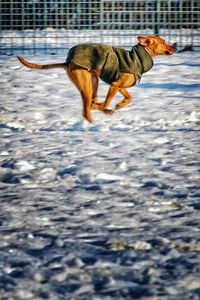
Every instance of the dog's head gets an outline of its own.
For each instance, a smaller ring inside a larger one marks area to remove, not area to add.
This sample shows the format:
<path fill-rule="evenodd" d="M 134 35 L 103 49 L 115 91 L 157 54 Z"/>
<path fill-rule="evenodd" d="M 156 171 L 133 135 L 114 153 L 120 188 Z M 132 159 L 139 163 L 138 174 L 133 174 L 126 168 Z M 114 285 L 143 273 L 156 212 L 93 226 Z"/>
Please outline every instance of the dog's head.
<path fill-rule="evenodd" d="M 153 56 L 164 55 L 172 55 L 174 54 L 174 50 L 173 46 L 166 44 L 165 40 L 157 36 L 138 36 L 137 38 L 140 45 L 142 45 L 148 52 L 153 58 Z"/>

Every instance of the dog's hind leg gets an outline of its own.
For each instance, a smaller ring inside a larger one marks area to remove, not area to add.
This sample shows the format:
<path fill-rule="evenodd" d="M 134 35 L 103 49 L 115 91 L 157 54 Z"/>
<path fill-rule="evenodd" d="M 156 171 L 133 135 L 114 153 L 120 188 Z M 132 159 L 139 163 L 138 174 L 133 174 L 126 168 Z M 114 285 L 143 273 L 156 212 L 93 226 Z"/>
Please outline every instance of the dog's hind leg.
<path fill-rule="evenodd" d="M 98 76 L 94 70 L 92 73 L 92 83 L 93 89 L 92 100 L 92 104 L 94 104 L 98 103 L 97 91 L 98 91 L 99 80 Z"/>
<path fill-rule="evenodd" d="M 132 97 L 125 88 L 121 88 L 119 91 L 124 97 L 124 99 L 116 105 L 115 109 L 117 110 L 122 108 L 130 103 L 132 99 Z"/>
<path fill-rule="evenodd" d="M 83 115 L 90 123 L 92 122 L 91 107 L 93 94 L 92 75 L 91 73 L 84 69 L 75 69 L 72 71 L 67 73 L 69 77 L 75 85 L 79 91 L 81 95 L 83 102 Z"/>

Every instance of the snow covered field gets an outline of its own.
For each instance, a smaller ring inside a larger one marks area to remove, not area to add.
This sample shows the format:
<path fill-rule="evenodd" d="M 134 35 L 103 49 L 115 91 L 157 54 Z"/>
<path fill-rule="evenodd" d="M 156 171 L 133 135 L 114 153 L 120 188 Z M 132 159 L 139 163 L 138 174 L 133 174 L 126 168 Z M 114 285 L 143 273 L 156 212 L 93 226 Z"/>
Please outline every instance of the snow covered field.
<path fill-rule="evenodd" d="M 0 58 L 1 110 L 0 121 L 1 139 L 0 154 L 0 299 L 9 300 L 27 299 L 80 300 L 140 299 L 145 300 L 200 300 L 200 177 L 199 173 L 200 159 L 200 96 L 199 70 L 200 66 L 200 52 L 184 52 L 167 58 L 163 57 L 157 58 L 153 69 L 142 77 L 141 83 L 129 90 L 135 99 L 132 104 L 110 116 L 105 115 L 98 111 L 93 112 L 94 123 L 89 125 L 81 119 L 81 97 L 61 69 L 44 71 L 31 70 L 21 66 L 14 56 Z M 48 55 L 26 56 L 27 59 L 37 62 L 63 62 L 67 53 L 58 56 Z M 101 82 L 99 93 L 100 100 L 104 99 L 108 86 Z M 118 95 L 112 105 L 122 98 Z"/>

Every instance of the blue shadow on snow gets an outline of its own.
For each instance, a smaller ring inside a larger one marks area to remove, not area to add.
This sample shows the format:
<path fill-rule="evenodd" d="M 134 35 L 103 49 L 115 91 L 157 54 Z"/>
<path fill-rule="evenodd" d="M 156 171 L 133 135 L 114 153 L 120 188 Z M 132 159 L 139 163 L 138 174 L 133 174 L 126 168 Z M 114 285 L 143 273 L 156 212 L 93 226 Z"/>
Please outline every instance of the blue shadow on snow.
<path fill-rule="evenodd" d="M 142 83 L 138 85 L 138 87 L 143 89 L 144 88 L 148 88 L 146 89 L 153 88 L 160 89 L 177 90 L 189 90 L 198 89 L 200 88 L 200 84 L 188 84 L 170 83 L 162 83 L 158 84 L 152 83 Z"/>

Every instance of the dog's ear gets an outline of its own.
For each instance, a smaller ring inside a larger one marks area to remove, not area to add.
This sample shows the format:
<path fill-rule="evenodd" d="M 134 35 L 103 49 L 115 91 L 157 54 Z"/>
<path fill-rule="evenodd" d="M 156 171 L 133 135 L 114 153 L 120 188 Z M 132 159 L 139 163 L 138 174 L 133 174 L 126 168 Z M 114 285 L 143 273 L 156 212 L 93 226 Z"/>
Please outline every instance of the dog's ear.
<path fill-rule="evenodd" d="M 153 39 L 151 37 L 145 36 L 138 36 L 137 38 L 140 45 L 144 46 L 148 46 L 153 44 Z"/>

